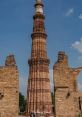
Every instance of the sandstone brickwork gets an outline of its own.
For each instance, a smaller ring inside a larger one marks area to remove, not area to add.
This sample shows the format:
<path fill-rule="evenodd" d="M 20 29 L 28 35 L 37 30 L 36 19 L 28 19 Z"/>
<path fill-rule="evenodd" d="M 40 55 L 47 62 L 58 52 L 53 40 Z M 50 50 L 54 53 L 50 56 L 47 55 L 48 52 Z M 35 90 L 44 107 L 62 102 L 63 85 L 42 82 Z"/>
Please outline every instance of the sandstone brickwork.
<path fill-rule="evenodd" d="M 1 66 L 0 69 L 0 117 L 18 117 L 19 107 L 19 82 L 18 71 L 15 60 L 13 55 L 9 55 L 6 59 L 5 64 L 5 66 Z"/>
<path fill-rule="evenodd" d="M 55 89 L 55 116 L 58 117 L 77 117 L 79 114 L 81 110 L 82 106 L 82 102 L 81 97 L 82 95 L 80 95 L 77 84 L 77 78 L 79 74 L 82 69 L 82 68 L 70 68 L 68 64 L 68 56 L 64 53 L 66 52 L 59 52 L 58 55 L 58 59 L 53 68 L 54 79 Z"/>
<path fill-rule="evenodd" d="M 44 21 L 45 17 L 43 13 L 43 5 L 42 0 L 36 0 L 35 9 L 35 15 L 33 17 L 34 21 L 33 32 L 31 36 L 32 36 L 32 46 L 31 57 L 28 62 L 29 64 L 29 74 L 28 85 L 28 89 L 27 93 L 28 91 L 27 97 L 28 95 L 28 115 L 30 115 L 32 113 L 39 114 L 40 116 L 40 117 L 44 114 L 45 116 L 47 113 L 47 117 L 50 117 L 52 114 L 52 109 L 51 92 L 50 87 L 49 70 L 49 65 L 50 61 L 47 56 L 46 45 L 46 38 L 47 36 L 45 30 Z"/>

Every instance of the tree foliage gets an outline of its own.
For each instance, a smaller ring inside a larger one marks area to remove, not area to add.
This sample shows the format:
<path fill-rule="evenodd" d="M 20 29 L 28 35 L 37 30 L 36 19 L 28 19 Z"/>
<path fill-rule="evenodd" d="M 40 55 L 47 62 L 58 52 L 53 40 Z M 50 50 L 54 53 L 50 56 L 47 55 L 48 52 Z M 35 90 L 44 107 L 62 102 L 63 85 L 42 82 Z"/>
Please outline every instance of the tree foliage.
<path fill-rule="evenodd" d="M 24 95 L 21 94 L 23 93 L 19 93 L 19 106 L 20 114 L 22 111 L 22 113 L 26 111 L 26 100 L 24 96 Z"/>
<path fill-rule="evenodd" d="M 53 106 L 55 103 L 55 97 L 53 92 L 51 92 L 52 102 Z"/>
<path fill-rule="evenodd" d="M 82 113 L 80 114 L 79 115 L 78 117 L 82 117 Z"/>

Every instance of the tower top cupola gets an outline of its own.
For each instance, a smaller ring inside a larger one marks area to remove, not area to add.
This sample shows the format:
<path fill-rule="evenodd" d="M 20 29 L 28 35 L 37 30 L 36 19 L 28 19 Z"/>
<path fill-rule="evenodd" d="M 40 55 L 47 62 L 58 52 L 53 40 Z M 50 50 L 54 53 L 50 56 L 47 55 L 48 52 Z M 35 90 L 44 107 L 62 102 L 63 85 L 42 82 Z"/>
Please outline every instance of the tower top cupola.
<path fill-rule="evenodd" d="M 35 7 L 35 13 L 39 13 L 43 14 L 43 6 L 44 6 L 42 2 L 42 0 L 36 0 Z"/>

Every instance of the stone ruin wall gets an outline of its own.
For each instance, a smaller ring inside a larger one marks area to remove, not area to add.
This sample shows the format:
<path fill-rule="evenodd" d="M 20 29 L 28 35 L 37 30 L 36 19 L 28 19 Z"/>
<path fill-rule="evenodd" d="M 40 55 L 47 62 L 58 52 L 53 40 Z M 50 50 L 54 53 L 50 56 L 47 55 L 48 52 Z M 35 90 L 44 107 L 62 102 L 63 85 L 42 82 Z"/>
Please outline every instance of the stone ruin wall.
<path fill-rule="evenodd" d="M 18 86 L 19 82 L 18 76 L 18 71 L 15 60 L 13 55 L 11 55 L 7 57 L 5 64 L 5 66 L 0 67 L 0 117 L 18 117 L 19 107 L 19 84 Z"/>
<path fill-rule="evenodd" d="M 80 94 L 78 90 L 77 83 L 77 78 L 80 72 L 81 69 L 82 71 L 82 68 L 70 68 L 68 64 L 68 59 L 67 54 L 66 56 L 64 52 L 59 52 L 58 57 L 58 59 L 53 68 L 54 79 L 55 89 L 55 113 L 56 117 L 77 117 L 79 114 L 81 110 L 80 105 L 79 101 L 80 103 L 79 97 L 80 99 Z"/>

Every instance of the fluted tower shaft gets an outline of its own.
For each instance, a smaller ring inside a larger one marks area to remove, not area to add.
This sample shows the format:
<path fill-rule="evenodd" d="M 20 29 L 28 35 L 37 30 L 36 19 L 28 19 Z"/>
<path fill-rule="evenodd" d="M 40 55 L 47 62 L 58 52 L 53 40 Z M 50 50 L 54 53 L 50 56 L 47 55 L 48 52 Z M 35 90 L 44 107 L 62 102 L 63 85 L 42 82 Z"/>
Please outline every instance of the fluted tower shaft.
<path fill-rule="evenodd" d="M 45 27 L 44 23 L 45 17 L 43 11 L 44 4 L 43 6 L 42 0 L 36 0 L 35 7 L 35 13 L 33 17 L 34 23 L 33 28 L 33 32 L 31 36 L 32 38 L 32 42 L 31 57 L 28 61 L 29 65 L 29 71 L 28 88 L 28 115 L 30 115 L 32 113 L 40 113 L 40 116 L 43 112 L 46 116 L 47 113 L 49 115 L 46 117 L 49 117 L 52 113 L 52 108 L 51 93 L 50 88 L 49 71 L 49 65 L 50 61 L 47 56 L 46 45 L 46 41 L 47 35 L 45 31 Z"/>

